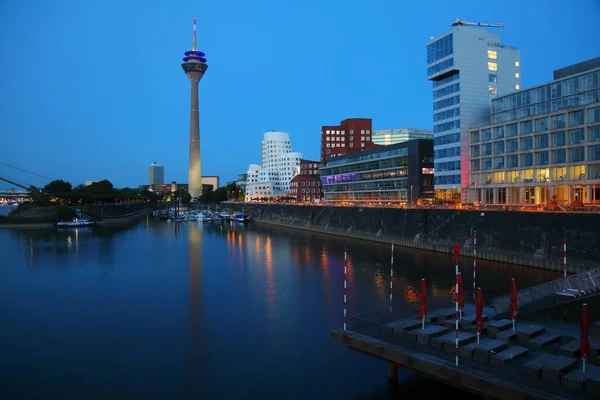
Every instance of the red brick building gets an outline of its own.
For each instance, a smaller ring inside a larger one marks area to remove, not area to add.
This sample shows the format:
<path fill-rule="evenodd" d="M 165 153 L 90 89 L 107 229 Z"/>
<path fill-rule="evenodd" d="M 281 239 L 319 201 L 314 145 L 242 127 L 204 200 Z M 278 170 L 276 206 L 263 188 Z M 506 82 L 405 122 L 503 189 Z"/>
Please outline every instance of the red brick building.
<path fill-rule="evenodd" d="M 368 118 L 350 118 L 343 120 L 338 126 L 323 126 L 321 134 L 321 164 L 326 165 L 328 157 L 333 157 L 377 147 L 381 147 L 372 142 L 372 120 Z"/>
<path fill-rule="evenodd" d="M 295 197 L 298 203 L 307 202 L 314 202 L 321 199 L 323 195 L 319 173 L 319 161 L 300 159 L 300 172 L 290 181 L 290 196 Z"/>

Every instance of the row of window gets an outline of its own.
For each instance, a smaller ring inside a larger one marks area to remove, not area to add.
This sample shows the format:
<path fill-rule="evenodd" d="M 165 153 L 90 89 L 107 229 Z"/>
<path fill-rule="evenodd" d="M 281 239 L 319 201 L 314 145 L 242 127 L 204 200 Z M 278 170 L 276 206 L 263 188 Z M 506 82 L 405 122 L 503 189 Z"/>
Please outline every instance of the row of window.
<path fill-rule="evenodd" d="M 452 175 L 435 175 L 434 178 L 434 183 L 436 186 L 439 185 L 460 185 L 461 181 L 460 173 L 455 175 L 454 174 Z"/>
<path fill-rule="evenodd" d="M 455 83 L 457 84 L 450 85 L 446 87 L 438 89 L 433 92 L 433 97 L 434 99 L 448 95 L 459 91 L 460 89 L 460 83 Z"/>
<path fill-rule="evenodd" d="M 436 112 L 433 116 L 434 123 L 435 122 L 455 117 L 459 117 L 460 115 L 460 108 L 458 107 L 449 110 L 437 113 Z"/>
<path fill-rule="evenodd" d="M 438 160 L 441 159 L 453 157 L 460 157 L 460 147 L 450 147 L 450 148 L 435 150 L 434 153 L 434 159 Z"/>
<path fill-rule="evenodd" d="M 449 98 L 437 101 L 433 103 L 433 109 L 434 111 L 440 109 L 448 107 L 459 104 L 460 102 L 460 97 L 459 95 Z"/>
<path fill-rule="evenodd" d="M 345 130 L 326 130 L 325 133 L 327 135 L 345 135 Z M 370 135 L 371 131 L 369 130 L 361 130 L 360 133 L 362 135 Z M 350 130 L 349 132 L 351 135 L 354 134 L 354 130 Z"/>
<path fill-rule="evenodd" d="M 321 186 L 320 183 L 320 181 L 303 181 L 299 182 L 292 182 L 290 183 L 290 187 L 307 186 L 312 187 L 317 187 Z M 301 183 L 300 185 L 297 183 Z"/>
<path fill-rule="evenodd" d="M 586 147 L 582 146 L 565 149 L 559 149 L 529 153 L 490 157 L 479 159 L 471 160 L 471 171 L 511 168 L 537 166 L 541 166 L 551 164 L 557 164 L 572 163 L 588 161 L 596 161 L 600 160 L 600 145 L 587 146 L 587 161 L 586 158 Z M 436 170 L 438 168 L 436 163 Z"/>
<path fill-rule="evenodd" d="M 327 136 L 326 139 L 326 141 L 340 141 L 344 142 L 345 140 L 345 136 Z M 372 137 L 368 136 L 362 136 L 360 137 L 361 141 L 370 141 Z M 353 141 L 354 136 L 350 136 L 348 140 Z"/>
<path fill-rule="evenodd" d="M 454 66 L 454 60 L 455 59 L 451 58 L 434 65 L 431 67 L 429 67 L 427 71 L 427 75 L 430 76 L 434 74 Z"/>
<path fill-rule="evenodd" d="M 552 100 L 556 100 L 595 90 L 600 88 L 600 69 L 578 76 L 568 78 L 542 86 L 526 90 L 501 97 L 492 101 L 492 115 L 513 109 L 538 104 L 544 104 Z M 551 112 L 549 108 L 546 112 Z"/>
<path fill-rule="evenodd" d="M 439 146 L 448 144 L 459 143 L 460 141 L 460 132 L 456 132 L 458 133 L 453 133 L 445 135 L 434 137 L 434 147 L 438 147 Z"/>
<path fill-rule="evenodd" d="M 460 159 L 455 161 L 439 162 L 435 162 L 434 170 L 437 172 L 454 171 L 459 171 L 460 169 Z"/>
<path fill-rule="evenodd" d="M 529 151 L 533 149 L 539 149 L 569 145 L 575 145 L 587 142 L 593 142 L 600 141 L 600 125 L 598 125 L 587 129 L 587 139 L 584 128 L 575 129 L 568 131 L 560 131 L 549 134 L 543 134 L 517 139 L 513 139 L 471 146 L 471 157 L 485 156 L 493 154 L 501 154 L 506 152 Z"/>
<path fill-rule="evenodd" d="M 600 176 L 600 164 L 593 164 L 588 166 L 584 165 L 576 165 L 559 167 L 527 169 L 517 170 L 502 171 L 472 175 L 471 181 L 483 184 L 492 184 L 515 183 L 519 182 L 528 183 L 540 182 L 549 185 L 553 182 L 560 182 L 566 180 L 578 180 L 586 178 L 586 171 L 589 179 L 598 179 Z"/>
<path fill-rule="evenodd" d="M 346 147 L 346 143 L 326 143 L 326 147 L 329 148 L 344 148 Z M 354 148 L 354 143 L 352 142 L 350 142 L 348 146 L 350 148 Z M 364 148 L 366 143 L 362 142 L 360 147 Z M 357 146 L 355 147 L 358 147 L 358 143 Z"/>
<path fill-rule="evenodd" d="M 439 133 L 451 130 L 460 129 L 460 120 L 455 120 L 451 121 L 434 125 L 434 133 Z"/>
<path fill-rule="evenodd" d="M 595 107 L 587 110 L 587 122 L 585 110 L 577 110 L 567 113 L 558 114 L 547 117 L 537 118 L 533 120 L 529 120 L 491 128 L 482 129 L 479 131 L 471 131 L 470 136 L 471 143 L 481 142 L 508 137 L 512 137 L 516 136 L 520 133 L 522 135 L 534 132 L 544 132 L 550 130 L 561 129 L 567 127 L 567 121 L 569 127 L 582 125 L 586 123 L 591 123 L 600 122 L 600 107 Z"/>

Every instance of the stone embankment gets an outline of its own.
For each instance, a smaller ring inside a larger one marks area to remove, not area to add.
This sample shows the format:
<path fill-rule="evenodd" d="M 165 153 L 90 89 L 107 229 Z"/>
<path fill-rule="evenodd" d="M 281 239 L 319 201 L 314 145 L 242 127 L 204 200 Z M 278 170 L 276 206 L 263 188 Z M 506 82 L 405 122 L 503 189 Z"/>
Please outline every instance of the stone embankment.
<path fill-rule="evenodd" d="M 462 256 L 471 257 L 473 253 L 473 235 L 477 233 L 477 257 L 481 259 L 559 271 L 563 269 L 563 239 L 567 239 L 568 257 L 567 267 L 569 272 L 575 273 L 600 266 L 600 238 L 598 234 L 600 223 L 600 215 L 592 214 L 545 213 L 507 211 L 482 211 L 447 209 L 429 209 L 369 208 L 291 205 L 284 204 L 228 203 L 228 209 L 246 213 L 253 221 L 315 232 L 397 245 L 425 250 L 451 254 L 454 243 L 462 245 Z"/>

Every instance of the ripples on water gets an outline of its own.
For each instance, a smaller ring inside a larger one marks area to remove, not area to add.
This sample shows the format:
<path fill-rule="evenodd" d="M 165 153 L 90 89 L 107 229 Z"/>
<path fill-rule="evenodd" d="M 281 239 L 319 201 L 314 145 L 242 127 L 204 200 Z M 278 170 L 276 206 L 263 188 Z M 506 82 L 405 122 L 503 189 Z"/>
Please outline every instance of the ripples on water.
<path fill-rule="evenodd" d="M 0 368 L 0 388 L 10 398 L 43 395 L 47 398 L 223 398 L 344 398 L 387 399 L 385 364 L 349 350 L 330 339 L 330 331 L 342 326 L 343 250 L 348 245 L 348 313 L 387 307 L 389 294 L 390 250 L 388 246 L 253 224 L 171 224 L 150 220 L 122 230 L 79 229 L 74 231 L 0 231 L 0 246 L 3 262 L 0 268 L 0 316 L 3 322 Z M 454 288 L 454 264 L 449 256 L 397 248 L 395 254 L 394 307 L 417 301 L 421 277 L 426 279 L 429 294 L 449 294 Z M 511 276 L 516 278 L 520 288 L 558 277 L 555 273 L 479 261 L 478 281 L 487 297 L 507 293 Z M 404 373 L 401 377 L 405 385 L 399 396 L 410 398 L 454 392 L 444 386 Z M 471 283 L 471 260 L 465 259 L 462 266 L 466 289 Z"/>

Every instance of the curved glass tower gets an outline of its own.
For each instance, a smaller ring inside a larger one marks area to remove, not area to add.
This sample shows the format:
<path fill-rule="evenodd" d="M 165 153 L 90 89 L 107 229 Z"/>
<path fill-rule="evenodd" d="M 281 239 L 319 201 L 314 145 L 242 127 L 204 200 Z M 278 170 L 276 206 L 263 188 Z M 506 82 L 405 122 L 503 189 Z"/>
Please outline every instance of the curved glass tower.
<path fill-rule="evenodd" d="M 188 190 L 193 199 L 196 199 L 202 195 L 201 162 L 200 153 L 199 111 L 198 90 L 199 82 L 208 68 L 204 52 L 197 51 L 196 24 L 196 20 L 194 17 L 194 26 L 192 50 L 186 51 L 183 60 L 182 67 L 191 84 L 190 126 L 189 153 Z"/>

